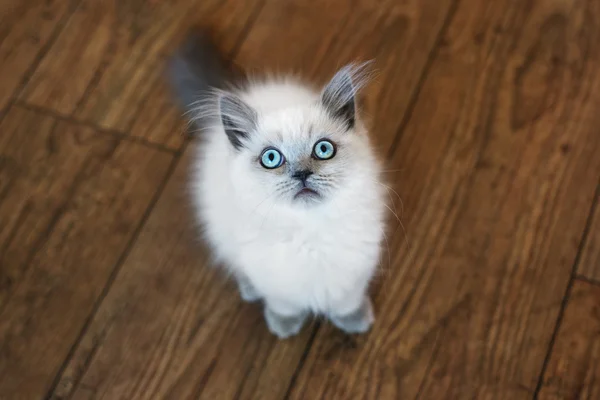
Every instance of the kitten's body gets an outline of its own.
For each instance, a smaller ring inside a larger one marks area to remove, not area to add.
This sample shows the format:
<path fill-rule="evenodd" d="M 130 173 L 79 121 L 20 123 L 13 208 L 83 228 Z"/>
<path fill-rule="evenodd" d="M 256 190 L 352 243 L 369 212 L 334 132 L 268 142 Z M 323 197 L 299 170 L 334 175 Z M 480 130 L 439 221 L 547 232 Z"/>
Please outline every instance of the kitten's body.
<path fill-rule="evenodd" d="M 207 129 L 199 146 L 193 181 L 193 192 L 199 218 L 203 224 L 206 237 L 216 256 L 238 280 L 243 297 L 248 300 L 263 299 L 266 307 L 265 316 L 271 330 L 282 338 L 298 332 L 308 312 L 327 315 L 339 326 L 349 332 L 360 332 L 369 329 L 373 319 L 371 306 L 365 292 L 377 266 L 383 234 L 384 199 L 379 177 L 380 168 L 362 124 L 354 119 L 353 108 L 351 126 L 323 104 L 323 95 L 295 82 L 287 81 L 271 81 L 266 83 L 254 84 L 232 95 L 242 106 L 235 105 L 228 113 L 228 105 L 221 104 L 221 112 L 235 120 L 235 130 L 228 130 L 228 119 Z M 285 164 L 275 169 L 266 169 L 259 164 L 261 152 L 272 146 L 285 156 Z M 337 154 L 329 160 L 320 160 L 311 155 L 313 145 L 324 138 L 336 144 Z M 310 175 L 299 183 L 295 172 L 310 169 Z M 253 111 L 243 116 L 244 109 Z M 302 188 L 310 188 L 306 195 Z"/>
<path fill-rule="evenodd" d="M 363 164 L 350 173 L 364 176 L 342 189 L 335 197 L 323 204 L 307 207 L 282 204 L 268 193 L 257 193 L 245 188 L 245 173 L 236 169 L 245 167 L 229 161 L 235 152 L 221 128 L 205 133 L 206 142 L 199 147 L 195 195 L 200 215 L 205 224 L 207 237 L 217 254 L 236 275 L 242 275 L 250 281 L 262 298 L 282 312 L 289 309 L 293 312 L 305 309 L 320 313 L 347 313 L 357 308 L 378 260 L 383 217 L 381 188 L 377 182 L 378 163 L 365 151 Z M 286 140 L 298 136 L 306 135 L 304 114 L 311 114 L 311 108 L 319 99 L 318 94 L 309 92 L 302 86 L 271 83 L 268 87 L 258 86 L 242 96 L 248 105 L 265 114 L 277 113 L 282 127 L 288 125 L 289 129 L 282 132 Z M 361 145 L 369 148 L 366 136 L 360 139 Z"/>

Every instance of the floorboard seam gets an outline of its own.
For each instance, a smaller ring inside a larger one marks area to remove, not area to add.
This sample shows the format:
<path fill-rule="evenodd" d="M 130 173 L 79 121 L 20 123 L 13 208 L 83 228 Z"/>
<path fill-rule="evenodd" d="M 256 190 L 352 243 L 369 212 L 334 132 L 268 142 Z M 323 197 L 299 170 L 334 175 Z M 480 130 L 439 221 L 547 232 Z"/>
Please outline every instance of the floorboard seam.
<path fill-rule="evenodd" d="M 76 0 L 68 9 L 56 24 L 46 43 L 40 49 L 38 53 L 27 68 L 25 73 L 22 77 L 20 82 L 13 92 L 9 100 L 6 104 L 3 113 L 0 114 L 0 123 L 18 99 L 33 76 L 39 65 L 48 53 L 56 41 L 58 37 L 62 32 L 67 22 L 75 12 L 83 0 Z"/>
<path fill-rule="evenodd" d="M 598 199 L 600 196 L 600 181 L 596 188 L 594 196 L 587 218 L 583 232 L 572 267 L 570 277 L 559 311 L 554 328 L 537 382 L 534 394 L 534 400 L 538 399 L 539 393 L 543 385 L 543 381 L 554 347 L 564 316 L 565 311 L 568 304 L 574 283 L 578 277 L 576 271 L 584 249 L 587 238 L 591 230 L 593 219 L 598 203 Z"/>
<path fill-rule="evenodd" d="M 430 51 L 416 85 L 410 97 L 404 114 L 397 129 L 393 140 L 388 151 L 386 160 L 390 160 L 394 154 L 407 125 L 410 120 L 420 94 L 423 85 L 426 79 L 429 75 L 430 70 L 437 55 L 438 50 L 454 16 L 458 8 L 459 0 L 454 0 L 451 4 L 446 15 L 432 47 Z"/>
<path fill-rule="evenodd" d="M 578 274 L 575 275 L 575 280 L 576 280 L 587 283 L 588 284 L 596 286 L 600 286 L 600 280 L 593 278 L 588 277 L 584 275 Z"/>
<path fill-rule="evenodd" d="M 129 142 L 138 143 L 150 148 L 172 154 L 178 154 L 184 146 L 182 145 L 180 149 L 175 149 L 162 144 L 150 141 L 145 138 L 137 136 L 131 136 L 124 132 L 117 130 L 104 128 L 99 126 L 92 122 L 80 120 L 70 116 L 58 113 L 54 110 L 20 101 L 16 101 L 13 106 L 18 107 L 37 113 L 50 116 L 50 117 L 75 125 L 81 126 L 92 129 L 97 132 L 106 135 L 112 136 Z"/>
<path fill-rule="evenodd" d="M 93 320 L 102 304 L 126 260 L 145 225 L 155 207 L 181 158 L 181 151 L 178 151 L 174 156 L 167 170 L 165 175 L 152 198 L 137 226 L 133 232 L 125 248 L 115 264 L 100 294 L 94 304 L 87 318 L 60 367 L 57 372 L 51 385 L 44 399 L 48 400 L 51 399 L 69 363 L 80 344 Z M 84 375 L 85 371 L 82 369 L 80 376 Z M 182 149 L 186 147 L 185 144 Z"/>
<path fill-rule="evenodd" d="M 309 339 L 306 345 L 305 349 L 291 378 L 283 399 L 289 399 L 298 377 L 304 365 L 312 346 L 321 325 L 321 321 L 317 321 L 312 331 Z"/>

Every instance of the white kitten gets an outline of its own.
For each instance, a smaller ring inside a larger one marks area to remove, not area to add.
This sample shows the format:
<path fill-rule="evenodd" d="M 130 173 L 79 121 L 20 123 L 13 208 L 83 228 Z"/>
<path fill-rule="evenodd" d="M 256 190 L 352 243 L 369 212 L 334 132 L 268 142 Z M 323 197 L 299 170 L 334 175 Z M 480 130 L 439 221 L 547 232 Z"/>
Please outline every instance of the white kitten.
<path fill-rule="evenodd" d="M 250 84 L 246 89 L 234 92 L 220 91 L 215 95 L 217 123 L 202 134 L 204 141 L 199 146 L 193 181 L 193 194 L 199 218 L 205 228 L 206 238 L 218 258 L 237 279 L 241 295 L 247 301 L 264 300 L 265 318 L 271 332 L 282 338 L 297 334 L 309 313 L 325 315 L 338 327 L 349 333 L 368 331 L 374 319 L 371 302 L 367 296 L 367 287 L 376 270 L 383 236 L 385 203 L 383 189 L 379 183 L 380 163 L 368 139 L 366 129 L 356 115 L 355 96 L 362 83 L 363 66 L 348 66 L 339 71 L 320 94 L 304 85 L 287 80 Z M 198 115 L 207 116 L 207 104 L 197 107 Z"/>

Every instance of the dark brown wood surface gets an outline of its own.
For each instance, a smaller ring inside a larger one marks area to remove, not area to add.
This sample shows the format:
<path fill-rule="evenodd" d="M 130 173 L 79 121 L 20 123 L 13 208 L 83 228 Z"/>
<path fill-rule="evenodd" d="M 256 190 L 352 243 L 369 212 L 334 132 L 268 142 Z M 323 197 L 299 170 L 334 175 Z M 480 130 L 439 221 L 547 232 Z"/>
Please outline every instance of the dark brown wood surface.
<path fill-rule="evenodd" d="M 0 400 L 68 399 L 570 399 L 599 397 L 598 310 L 600 303 L 600 213 L 597 208 L 600 167 L 600 3 L 595 0 L 510 0 L 493 2 L 481 0 L 337 0 L 117 1 L 72 0 L 32 1 L 0 0 L 0 369 Z M 373 80 L 360 103 L 382 158 L 387 158 L 385 180 L 401 223 L 391 214 L 381 269 L 372 288 L 378 320 L 370 334 L 348 337 L 321 320 L 312 322 L 295 338 L 280 342 L 267 332 L 259 306 L 241 303 L 234 286 L 214 265 L 196 230 L 188 196 L 188 169 L 196 146 L 182 135 L 186 125 L 173 105 L 162 76 L 165 58 L 193 25 L 209 26 L 223 50 L 250 74 L 294 72 L 319 85 L 346 62 L 375 59 Z"/>
<path fill-rule="evenodd" d="M 66 1 L 31 0 L 22 2 L 13 0 L 0 0 L 0 78 L 0 112 L 6 106 L 14 91 L 20 89 L 22 84 L 27 81 L 29 75 L 39 62 L 40 58 L 44 56 L 53 40 L 62 27 L 66 18 L 78 0 Z"/>
<path fill-rule="evenodd" d="M 225 50 L 233 48 L 252 19 L 260 4 L 258 0 L 197 1 L 189 0 L 165 1 L 107 1 L 83 0 L 67 22 L 58 38 L 33 75 L 22 96 L 29 103 L 48 108 L 64 115 L 73 115 L 78 119 L 92 122 L 102 127 L 130 133 L 173 148 L 179 147 L 183 141 L 180 113 L 172 107 L 164 80 L 163 67 L 171 48 L 185 34 L 192 24 L 213 26 Z"/>
<path fill-rule="evenodd" d="M 600 209 L 596 206 L 592 212 L 588 228 L 588 234 L 584 243 L 580 261 L 577 267 L 577 272 L 584 277 L 600 283 Z M 600 184 L 599 186 L 595 201 L 598 203 L 600 195 Z"/>
<path fill-rule="evenodd" d="M 173 159 L 172 155 L 55 118 L 18 107 L 12 107 L 0 127 L 0 293 L 0 398 L 13 399 L 41 398 L 48 390 L 77 337 L 85 325 L 110 277 L 157 193 Z"/>
<path fill-rule="evenodd" d="M 567 399 L 595 399 L 600 398 L 600 289 L 599 285 L 577 280 L 574 285 L 569 297 L 560 328 L 553 346 L 552 354 L 543 378 L 543 384 L 539 398 L 544 400 Z"/>

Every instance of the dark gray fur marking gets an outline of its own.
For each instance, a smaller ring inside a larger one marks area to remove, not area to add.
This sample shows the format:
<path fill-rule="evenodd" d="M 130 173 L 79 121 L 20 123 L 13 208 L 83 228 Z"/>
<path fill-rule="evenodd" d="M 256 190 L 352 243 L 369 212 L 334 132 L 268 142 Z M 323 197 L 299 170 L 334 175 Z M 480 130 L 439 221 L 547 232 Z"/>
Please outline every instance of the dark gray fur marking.
<path fill-rule="evenodd" d="M 255 129 L 257 122 L 257 112 L 236 96 L 224 91 L 219 99 L 219 110 L 221 117 L 222 124 L 230 142 L 237 149 L 243 148 L 243 140 L 248 138 L 251 131 Z"/>

